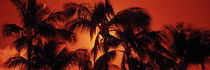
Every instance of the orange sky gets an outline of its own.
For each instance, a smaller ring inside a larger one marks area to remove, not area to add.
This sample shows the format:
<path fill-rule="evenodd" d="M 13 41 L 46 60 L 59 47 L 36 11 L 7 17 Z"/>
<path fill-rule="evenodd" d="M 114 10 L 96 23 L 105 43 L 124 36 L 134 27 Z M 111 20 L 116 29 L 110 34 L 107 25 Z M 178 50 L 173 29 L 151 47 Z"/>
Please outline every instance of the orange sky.
<path fill-rule="evenodd" d="M 161 29 L 162 25 L 169 24 L 174 24 L 177 22 L 183 21 L 187 23 L 191 23 L 195 26 L 200 28 L 207 29 L 209 30 L 210 22 L 210 0 L 110 0 L 112 5 L 113 5 L 114 9 L 116 12 L 130 7 L 140 7 L 145 8 L 152 18 L 152 27 L 154 30 L 158 30 Z M 0 0 L 0 26 L 1 26 L 6 23 L 13 23 L 17 24 L 20 23 L 20 19 L 18 17 L 18 13 L 15 7 L 8 1 L 10 0 Z M 38 0 L 45 3 L 53 10 L 61 10 L 64 3 L 70 2 L 85 3 L 89 3 L 93 5 L 97 2 L 103 1 L 105 0 Z M 89 41 L 89 34 L 88 34 L 84 32 L 83 33 L 79 33 L 78 38 L 79 41 L 74 46 L 86 48 L 92 47 L 92 45 L 93 43 Z M 0 33 L 0 48 L 3 48 L 9 45 L 11 40 L 7 38 L 3 38 L 2 36 L 2 32 L 1 32 Z M 0 27 L 0 30 L 2 31 L 2 27 Z M 1 57 L 1 52 L 0 55 Z"/>

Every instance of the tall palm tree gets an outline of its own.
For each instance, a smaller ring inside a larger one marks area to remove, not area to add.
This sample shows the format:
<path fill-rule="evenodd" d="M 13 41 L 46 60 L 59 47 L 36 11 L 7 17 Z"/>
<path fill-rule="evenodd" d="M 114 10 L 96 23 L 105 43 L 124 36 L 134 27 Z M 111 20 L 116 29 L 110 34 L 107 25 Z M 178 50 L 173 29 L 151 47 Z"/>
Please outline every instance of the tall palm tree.
<path fill-rule="evenodd" d="M 69 32 L 65 30 L 58 30 L 51 24 L 49 23 L 55 23 L 56 20 L 60 20 L 61 22 L 63 16 L 61 13 L 57 12 L 50 12 L 48 7 L 44 4 L 38 4 L 37 5 L 36 0 L 30 0 L 26 1 L 18 0 L 11 0 L 12 3 L 16 6 L 19 11 L 21 16 L 20 16 L 22 20 L 21 26 L 19 26 L 15 24 L 6 24 L 2 27 L 4 27 L 3 32 L 4 36 L 13 36 L 17 38 L 14 42 L 14 44 L 18 52 L 20 52 L 23 48 L 27 48 L 27 58 L 31 63 L 32 51 L 33 44 L 40 43 L 40 42 L 43 37 L 48 38 L 46 39 L 52 38 L 58 35 L 63 37 L 67 37 L 68 34 L 68 37 L 68 38 L 63 38 L 64 39 L 68 40 L 72 40 L 72 38 L 69 38 L 70 37 L 73 35 L 74 37 L 74 33 L 63 33 L 65 32 Z M 30 70 L 32 66 L 32 65 L 30 62 L 28 65 L 28 70 Z M 66 36 L 63 36 L 64 35 Z"/>
<path fill-rule="evenodd" d="M 18 56 L 10 58 L 7 62 L 9 65 L 10 66 L 15 66 L 19 64 L 21 64 L 28 65 L 29 63 L 33 64 L 33 69 L 40 69 L 61 70 L 68 66 L 69 65 L 79 64 L 79 66 L 81 69 L 82 70 L 90 70 L 91 68 L 91 63 L 89 59 L 89 55 L 87 54 L 87 50 L 85 49 L 79 49 L 75 51 L 68 52 L 65 46 L 61 51 L 60 51 L 57 49 L 62 47 L 59 47 L 59 42 L 53 41 L 48 41 L 47 43 L 42 46 L 38 45 L 34 45 L 34 46 L 32 50 L 32 54 L 33 54 L 31 62 L 27 59 L 21 56 Z"/>
<path fill-rule="evenodd" d="M 97 28 L 99 28 L 99 33 L 96 35 L 95 44 L 92 50 L 92 51 L 94 58 L 94 62 L 98 62 L 96 61 L 95 61 L 97 54 L 99 50 L 103 50 L 104 54 L 108 54 L 109 51 L 108 51 L 111 47 L 115 47 L 120 43 L 117 41 L 114 40 L 118 40 L 115 37 L 110 34 L 110 31 L 116 30 L 116 27 L 120 27 L 118 26 L 134 29 L 140 29 L 140 27 L 144 28 L 144 26 L 149 24 L 150 20 L 150 18 L 145 11 L 141 8 L 130 8 L 119 12 L 115 15 L 114 11 L 110 3 L 109 4 L 109 0 L 105 0 L 105 4 L 103 3 L 98 3 L 93 9 L 93 11 L 88 14 L 86 18 L 82 18 L 71 21 L 68 23 L 72 26 L 71 30 L 73 30 L 77 27 L 81 27 L 90 31 L 90 34 L 91 40 L 94 33 L 95 33 Z M 103 69 L 108 70 L 108 66 L 109 66 L 107 62 L 101 67 L 106 67 Z M 101 39 L 100 40 L 100 35 L 103 38 Z M 116 43 L 113 43 L 111 42 L 115 42 Z M 109 30 L 112 29 L 114 29 L 113 30 Z M 98 44 L 101 43 L 101 45 Z"/>
<path fill-rule="evenodd" d="M 171 48 L 175 51 L 176 55 L 181 61 L 179 63 L 179 70 L 186 70 L 188 64 L 201 64 L 202 66 L 202 70 L 205 70 L 205 68 L 204 64 L 205 60 L 209 55 L 208 51 L 210 47 L 210 32 L 208 31 L 204 31 L 196 29 L 188 28 L 184 26 L 184 23 L 179 23 L 175 26 L 177 27 L 169 26 L 164 27 L 168 30 L 171 37 L 169 37 L 169 40 L 172 40 L 172 44 L 170 48 Z"/>

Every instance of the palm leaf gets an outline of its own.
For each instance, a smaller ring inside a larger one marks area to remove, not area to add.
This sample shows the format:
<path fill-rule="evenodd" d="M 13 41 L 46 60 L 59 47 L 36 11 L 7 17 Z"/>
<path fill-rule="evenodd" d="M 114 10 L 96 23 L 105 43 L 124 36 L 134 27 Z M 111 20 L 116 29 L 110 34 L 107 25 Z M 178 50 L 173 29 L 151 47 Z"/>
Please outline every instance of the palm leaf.
<path fill-rule="evenodd" d="M 89 20 L 85 19 L 75 19 L 71 21 L 70 21 L 66 24 L 67 28 L 71 31 L 73 31 L 77 28 L 82 28 L 82 30 L 91 30 L 89 29 L 91 26 L 91 24 Z"/>
<path fill-rule="evenodd" d="M 116 51 L 111 51 L 107 53 L 106 53 L 97 59 L 96 63 L 94 65 L 93 70 L 100 70 L 104 69 L 106 63 L 110 62 L 114 57 L 115 59 L 116 53 Z"/>
<path fill-rule="evenodd" d="M 159 68 L 166 70 L 164 69 L 170 68 L 177 65 L 176 61 L 175 61 L 164 56 L 155 52 L 153 52 L 147 51 L 150 57 L 152 57 L 152 59 L 156 61 L 156 63 L 161 67 Z"/>
<path fill-rule="evenodd" d="M 50 14 L 50 9 L 45 5 L 47 4 L 36 4 L 36 6 L 37 12 L 35 13 L 36 15 L 37 20 L 41 21 L 47 16 Z M 40 23 L 40 22 L 39 21 L 39 23 Z"/>
<path fill-rule="evenodd" d="M 4 25 L 3 26 L 3 36 L 17 36 L 24 35 L 22 34 L 24 31 L 24 29 L 23 29 L 17 25 L 15 24 L 6 24 Z"/>
<path fill-rule="evenodd" d="M 63 40 L 66 40 L 70 42 L 76 42 L 76 34 L 73 32 L 63 29 L 59 29 L 57 34 L 59 34 L 57 35 L 63 38 Z"/>
<path fill-rule="evenodd" d="M 22 64 L 27 65 L 30 63 L 26 58 L 19 56 L 14 56 L 16 57 L 12 57 L 7 60 L 6 63 L 7 64 L 9 68 L 14 66 L 15 67 L 18 65 Z"/>
<path fill-rule="evenodd" d="M 70 64 L 72 64 L 72 59 L 68 59 L 71 58 L 75 58 L 76 60 L 77 56 L 75 55 L 74 57 L 73 55 L 70 57 L 68 57 L 68 54 L 66 53 L 68 53 L 66 49 L 65 48 L 56 56 L 55 60 L 56 58 L 55 62 L 54 69 L 59 70 L 65 67 Z"/>
<path fill-rule="evenodd" d="M 109 17 L 109 15 L 114 16 L 115 14 L 115 13 L 113 9 L 112 5 L 111 5 L 109 0 L 105 0 L 105 2 L 106 12 Z"/>
<path fill-rule="evenodd" d="M 65 20 L 66 19 L 64 14 L 62 13 L 64 12 L 58 12 L 60 11 L 56 12 L 54 11 L 50 13 L 47 18 L 44 19 L 43 22 L 48 22 L 52 21 L 55 22 L 59 21 L 64 22 Z"/>
<path fill-rule="evenodd" d="M 65 16 L 65 17 L 70 18 L 76 13 L 77 8 L 77 4 L 75 3 L 68 3 L 66 4 L 65 4 L 63 8 L 64 8 L 64 11 L 62 11 Z"/>
<path fill-rule="evenodd" d="M 107 19 L 106 16 L 106 11 L 104 3 L 100 3 L 102 2 L 98 3 L 99 4 L 95 5 L 91 18 L 91 20 L 97 25 L 98 23 L 102 23 Z"/>
<path fill-rule="evenodd" d="M 23 36 L 14 41 L 14 44 L 18 52 L 19 50 L 19 53 L 22 49 L 28 47 L 29 38 L 25 36 Z"/>
<path fill-rule="evenodd" d="M 90 18 L 87 16 L 91 15 L 91 11 L 90 11 L 89 7 L 84 4 L 79 4 L 78 7 L 78 11 L 77 12 L 78 18 L 82 18 L 86 19 Z"/>
<path fill-rule="evenodd" d="M 141 8 L 140 8 L 135 7 L 131 8 L 118 12 L 116 15 L 109 23 L 113 23 L 109 25 L 109 26 L 113 24 L 117 25 L 117 26 L 119 25 L 123 27 L 125 29 L 123 30 L 136 29 L 136 27 L 139 31 L 140 27 L 142 29 L 143 27 L 143 29 L 147 28 L 150 23 L 150 16 Z"/>
<path fill-rule="evenodd" d="M 86 58 L 85 60 L 86 57 L 84 56 L 87 56 L 87 50 L 85 49 L 79 49 L 75 51 L 73 51 L 69 53 L 68 53 L 66 49 L 64 48 L 56 57 L 56 61 L 54 67 L 55 65 L 55 69 L 61 69 L 70 64 L 70 65 L 75 64 L 79 62 L 88 61 L 86 62 L 85 62 L 79 65 L 82 65 L 79 67 L 83 66 L 81 67 L 88 68 L 83 65 L 89 64 L 89 62 Z"/>
<path fill-rule="evenodd" d="M 94 45 L 93 50 L 92 48 L 91 52 L 93 55 L 94 63 L 97 56 L 98 52 L 101 48 L 100 44 L 99 43 L 99 34 L 97 34 Z"/>
<path fill-rule="evenodd" d="M 79 61 L 79 68 L 82 70 L 91 70 L 92 68 L 92 64 L 90 60 L 90 56 L 88 54 L 88 50 L 86 49 L 79 49 L 73 52 L 77 52 L 80 60 Z"/>
<path fill-rule="evenodd" d="M 168 55 L 174 58 L 176 57 L 161 44 L 163 42 L 162 38 L 163 38 L 162 34 L 158 31 L 154 31 L 152 32 L 143 32 L 137 33 L 135 37 L 137 38 L 136 41 L 136 42 L 140 48 L 142 46 L 143 47 L 147 47 L 147 49 L 149 45 L 150 45 L 154 46 L 152 47 L 155 51 L 160 52 L 166 53 Z"/>
<path fill-rule="evenodd" d="M 118 46 L 121 42 L 122 41 L 117 38 L 111 35 L 108 35 L 108 46 L 111 46 L 113 48 L 117 48 Z"/>
<path fill-rule="evenodd" d="M 35 33 L 38 34 L 42 35 L 40 36 L 51 38 L 56 36 L 56 30 L 54 26 L 50 24 L 43 22 L 44 23 L 40 23 L 35 29 Z"/>
<path fill-rule="evenodd" d="M 92 70 L 92 65 L 90 60 L 83 60 L 85 61 L 81 61 L 79 64 L 79 68 L 82 70 Z"/>
<path fill-rule="evenodd" d="M 24 20 L 28 17 L 26 16 L 27 14 L 28 13 L 26 7 L 27 9 L 27 5 L 26 2 L 25 2 L 18 0 L 10 0 L 17 8 L 20 13 L 20 17 L 21 16 L 23 21 L 26 21 Z"/>

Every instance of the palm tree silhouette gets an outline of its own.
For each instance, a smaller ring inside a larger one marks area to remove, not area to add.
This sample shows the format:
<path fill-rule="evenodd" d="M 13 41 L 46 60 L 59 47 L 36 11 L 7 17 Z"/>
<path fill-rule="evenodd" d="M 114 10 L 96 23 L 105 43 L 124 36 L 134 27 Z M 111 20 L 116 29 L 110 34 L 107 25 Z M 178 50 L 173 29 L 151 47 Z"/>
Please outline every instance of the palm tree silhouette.
<path fill-rule="evenodd" d="M 34 45 L 33 49 L 32 50 L 32 54 L 33 54 L 31 62 L 27 59 L 21 56 L 18 56 L 10 58 L 7 62 L 8 65 L 11 66 L 15 66 L 19 64 L 29 65 L 27 64 L 31 63 L 34 70 L 35 69 L 44 69 L 49 70 L 47 69 L 54 70 L 61 70 L 63 69 L 69 65 L 79 64 L 79 66 L 81 70 L 90 70 L 91 68 L 91 63 L 89 59 L 89 55 L 86 53 L 88 53 L 86 49 L 79 49 L 75 51 L 68 52 L 65 46 L 61 51 L 58 51 L 59 45 L 61 43 L 54 41 L 49 41 L 42 46 L 38 45 Z"/>
<path fill-rule="evenodd" d="M 179 70 L 186 70 L 188 64 L 201 64 L 202 66 L 202 70 L 205 70 L 205 68 L 204 64 L 205 60 L 209 55 L 209 53 L 207 52 L 209 49 L 210 44 L 209 46 L 210 40 L 209 42 L 210 35 L 209 31 L 204 31 L 196 29 L 188 28 L 184 26 L 184 23 L 179 23 L 175 26 L 177 27 L 169 26 L 165 26 L 165 27 L 169 32 L 172 37 L 171 37 L 167 39 L 172 40 L 172 44 L 170 48 L 171 48 L 175 51 L 176 55 L 180 60 L 179 65 Z"/>
<path fill-rule="evenodd" d="M 59 12 L 49 12 L 49 8 L 44 4 L 38 4 L 37 5 L 36 0 L 28 0 L 27 2 L 20 0 L 11 0 L 11 1 L 18 9 L 20 13 L 22 21 L 22 26 L 19 26 L 15 24 L 6 24 L 2 27 L 4 27 L 3 32 L 4 36 L 13 36 L 17 38 L 14 42 L 14 44 L 18 52 L 22 52 L 20 51 L 24 48 L 27 48 L 27 57 L 28 61 L 26 62 L 31 62 L 32 52 L 32 50 L 33 44 L 40 43 L 42 38 L 44 37 L 47 38 L 47 39 L 56 37 L 58 35 L 62 37 L 69 37 L 67 38 L 62 38 L 69 41 L 75 40 L 74 39 L 74 33 L 65 33 L 70 31 L 65 30 L 58 30 L 51 24 L 48 23 L 55 23 L 56 20 L 62 21 L 63 14 Z M 30 70 L 32 66 L 32 64 L 30 63 L 28 63 L 28 70 Z M 17 58 L 22 59 L 22 58 L 18 56 Z M 73 38 L 68 38 L 71 37 Z"/>
<path fill-rule="evenodd" d="M 94 33 L 95 33 L 97 28 L 100 30 L 98 34 L 96 35 L 95 44 L 92 50 L 92 51 L 94 58 L 94 63 L 99 62 L 95 60 L 97 55 L 98 51 L 103 49 L 104 54 L 104 56 L 98 57 L 100 58 L 105 57 L 105 55 L 106 54 L 107 56 L 110 48 L 118 47 L 116 46 L 120 43 L 119 42 L 114 36 L 110 34 L 110 31 L 115 31 L 117 27 L 121 26 L 121 27 L 125 28 L 138 29 L 139 31 L 140 27 L 144 28 L 144 26 L 149 24 L 150 20 L 150 17 L 145 13 L 143 9 L 139 8 L 131 8 L 118 12 L 115 16 L 115 14 L 111 5 L 108 0 L 105 0 L 105 4 L 103 3 L 99 3 L 94 7 L 93 12 L 87 13 L 85 18 L 82 18 L 74 20 L 69 22 L 70 25 L 70 22 L 72 26 L 71 30 L 73 30 L 77 27 L 81 27 L 90 31 L 90 34 L 91 40 Z M 94 67 L 97 68 L 106 67 L 103 69 L 108 70 L 109 63 L 108 62 L 110 61 L 105 61 L 103 62 L 105 66 L 98 67 Z M 100 35 L 103 38 L 101 39 L 100 40 Z M 114 30 L 109 30 L 112 29 Z M 106 57 L 107 58 L 108 58 L 108 56 Z"/>
<path fill-rule="evenodd" d="M 121 42 L 124 48 L 124 51 L 122 63 L 122 68 L 126 69 L 125 68 L 125 63 L 127 63 L 129 67 L 129 70 L 136 70 L 140 69 L 145 70 L 147 68 L 155 68 L 150 66 L 158 65 L 160 68 L 160 70 L 166 70 L 166 69 L 171 67 L 177 63 L 173 61 L 173 57 L 174 57 L 172 53 L 167 50 L 161 43 L 163 43 L 162 38 L 163 36 L 161 32 L 157 31 L 149 31 L 149 29 L 143 29 L 143 31 L 135 33 L 136 32 L 126 29 L 123 31 L 117 31 L 117 36 Z M 134 58 L 133 54 L 131 54 L 132 50 L 138 55 L 138 58 Z M 161 54 L 165 54 L 170 57 L 172 58 L 169 58 Z M 145 61 L 149 61 L 148 63 L 144 63 Z M 144 57 L 146 57 L 151 57 L 148 59 Z M 165 63 L 170 63 L 166 65 Z M 155 62 L 157 63 L 152 63 Z M 133 62 L 134 61 L 136 62 Z"/>

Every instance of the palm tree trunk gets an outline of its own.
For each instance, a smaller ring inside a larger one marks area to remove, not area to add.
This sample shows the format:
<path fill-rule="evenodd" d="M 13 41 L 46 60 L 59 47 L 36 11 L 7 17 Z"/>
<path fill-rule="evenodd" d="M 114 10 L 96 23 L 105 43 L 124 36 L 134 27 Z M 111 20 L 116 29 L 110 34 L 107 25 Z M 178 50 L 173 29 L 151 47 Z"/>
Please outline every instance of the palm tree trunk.
<path fill-rule="evenodd" d="M 131 59 L 130 58 L 130 54 L 126 54 L 127 58 L 127 62 L 128 64 L 129 70 L 133 70 L 132 67 Z"/>
<path fill-rule="evenodd" d="M 206 70 L 205 67 L 204 62 L 201 62 L 202 70 Z"/>
<path fill-rule="evenodd" d="M 108 52 L 108 38 L 106 37 L 104 37 L 104 51 L 106 55 Z M 106 61 L 105 64 L 105 70 L 108 70 L 109 65 L 108 67 L 108 61 Z"/>
<path fill-rule="evenodd" d="M 32 44 L 32 39 L 31 39 L 28 44 L 28 45 L 27 49 L 28 47 L 27 52 L 28 52 L 27 56 L 30 63 L 29 62 L 27 70 L 31 70 L 31 56 L 32 48 L 31 50 L 32 46 L 31 48 Z"/>
<path fill-rule="evenodd" d="M 36 18 L 35 17 L 36 7 L 35 9 L 36 5 L 36 0 L 28 0 L 28 10 L 30 13 L 30 17 L 27 19 L 31 19 L 28 21 L 32 24 L 34 24 L 34 21 L 36 21 L 32 18 Z M 28 56 L 27 56 L 30 63 L 29 62 L 28 66 L 27 70 L 31 70 L 32 65 L 31 64 L 31 57 L 32 53 L 31 55 L 32 51 L 32 41 L 33 39 L 32 34 L 32 30 L 29 29 L 29 36 L 31 36 L 30 40 L 28 44 L 28 48 L 27 46 L 28 50 L 27 48 L 28 54 Z"/>
<path fill-rule="evenodd" d="M 109 68 L 108 69 L 109 65 L 108 67 L 108 62 L 106 62 L 105 65 L 105 70 L 108 70 Z"/>
<path fill-rule="evenodd" d="M 126 70 L 125 63 L 125 56 L 126 56 L 124 51 L 122 61 L 121 65 L 122 69 L 122 70 Z"/>
<path fill-rule="evenodd" d="M 127 60 L 127 61 L 129 69 L 129 70 L 133 70 L 132 64 L 131 61 L 131 56 L 130 58 L 131 54 L 131 51 L 129 47 L 128 46 L 127 44 L 125 48 L 126 50 L 125 49 Z"/>

